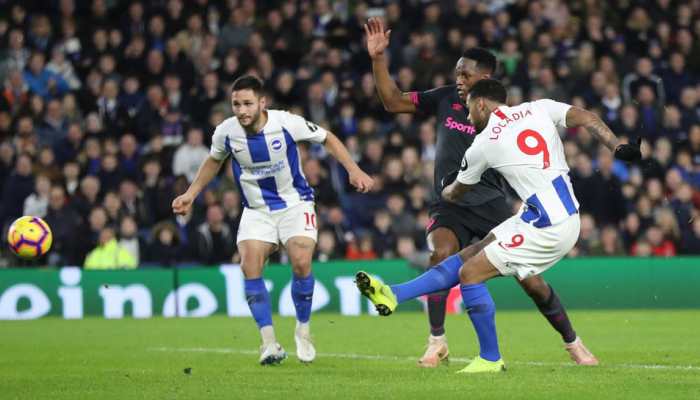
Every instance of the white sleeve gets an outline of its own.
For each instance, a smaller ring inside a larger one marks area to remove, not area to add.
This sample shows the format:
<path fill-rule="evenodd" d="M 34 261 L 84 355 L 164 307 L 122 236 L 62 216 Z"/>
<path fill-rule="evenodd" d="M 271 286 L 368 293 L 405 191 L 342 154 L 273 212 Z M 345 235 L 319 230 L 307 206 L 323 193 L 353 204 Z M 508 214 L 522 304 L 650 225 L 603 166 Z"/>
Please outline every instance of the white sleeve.
<path fill-rule="evenodd" d="M 543 99 L 534 102 L 544 109 L 557 127 L 566 128 L 566 115 L 571 106 L 570 104 L 558 102 L 550 99 Z"/>
<path fill-rule="evenodd" d="M 310 121 L 308 121 L 302 117 L 291 113 L 286 113 L 285 124 L 289 129 L 289 132 L 295 142 L 306 141 L 321 143 L 325 142 L 328 132 L 323 128 Z"/>
<path fill-rule="evenodd" d="M 212 138 L 212 142 L 209 154 L 213 158 L 217 160 L 221 161 L 227 158 L 230 152 L 230 149 L 227 149 L 225 143 L 226 139 L 226 135 L 220 124 L 215 130 Z"/>
<path fill-rule="evenodd" d="M 466 185 L 473 185 L 479 182 L 482 174 L 489 168 L 488 161 L 484 155 L 480 145 L 479 146 L 475 140 L 471 147 L 467 149 L 461 164 L 459 172 L 456 179 L 459 182 Z"/>

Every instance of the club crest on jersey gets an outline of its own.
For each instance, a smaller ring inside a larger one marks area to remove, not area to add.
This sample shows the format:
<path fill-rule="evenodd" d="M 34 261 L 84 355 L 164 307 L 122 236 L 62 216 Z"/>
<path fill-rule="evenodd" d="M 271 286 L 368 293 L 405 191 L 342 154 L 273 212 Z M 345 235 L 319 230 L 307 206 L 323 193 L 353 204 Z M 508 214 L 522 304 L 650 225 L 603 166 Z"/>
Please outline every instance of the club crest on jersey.
<path fill-rule="evenodd" d="M 279 152 L 282 148 L 282 143 L 280 139 L 275 139 L 271 141 L 271 147 L 274 152 Z"/>

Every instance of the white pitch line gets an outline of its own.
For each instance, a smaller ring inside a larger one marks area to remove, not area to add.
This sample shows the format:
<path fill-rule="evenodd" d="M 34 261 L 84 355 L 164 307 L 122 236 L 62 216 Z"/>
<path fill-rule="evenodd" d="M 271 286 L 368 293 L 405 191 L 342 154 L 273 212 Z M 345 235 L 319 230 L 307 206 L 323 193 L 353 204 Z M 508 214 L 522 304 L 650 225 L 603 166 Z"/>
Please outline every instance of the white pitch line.
<path fill-rule="evenodd" d="M 191 348 L 155 347 L 146 349 L 149 351 L 167 352 L 204 353 L 230 354 L 247 355 L 258 355 L 259 351 L 253 350 L 222 348 L 203 348 L 199 347 Z M 386 355 L 372 355 L 349 353 L 318 353 L 318 357 L 365 360 L 398 361 L 415 361 L 414 357 Z M 679 370 L 700 371 L 700 366 L 686 365 L 633 364 L 603 364 L 602 366 L 608 368 L 633 369 L 660 370 Z M 531 366 L 541 366 L 548 367 L 552 366 L 561 367 L 576 367 L 573 363 L 555 362 L 525 361 L 509 361 L 508 364 Z M 455 357 L 450 357 L 450 361 L 465 362 L 470 362 L 471 358 Z"/>

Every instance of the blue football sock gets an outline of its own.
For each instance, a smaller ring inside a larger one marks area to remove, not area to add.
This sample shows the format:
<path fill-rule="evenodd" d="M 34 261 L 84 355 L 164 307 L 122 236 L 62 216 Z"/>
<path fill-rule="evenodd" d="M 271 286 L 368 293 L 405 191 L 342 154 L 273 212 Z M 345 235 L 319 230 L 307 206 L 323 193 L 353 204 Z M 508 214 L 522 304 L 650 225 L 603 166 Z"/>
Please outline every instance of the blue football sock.
<path fill-rule="evenodd" d="M 246 299 L 252 314 L 259 328 L 270 325 L 272 325 L 271 306 L 268 292 L 263 279 L 261 277 L 256 279 L 246 279 L 244 282 L 244 286 Z"/>
<path fill-rule="evenodd" d="M 485 359 L 491 361 L 496 361 L 501 358 L 499 350 L 498 341 L 495 324 L 495 305 L 486 285 L 483 283 L 477 284 L 461 285 L 461 290 L 463 302 L 477 334 L 480 346 L 480 356 Z"/>
<path fill-rule="evenodd" d="M 293 274 L 291 293 L 296 312 L 297 320 L 302 323 L 308 322 L 310 318 L 314 288 L 315 281 L 313 275 L 309 274 L 308 276 L 303 278 Z"/>
<path fill-rule="evenodd" d="M 428 270 L 416 278 L 406 283 L 390 286 L 399 303 L 428 294 L 451 288 L 459 283 L 459 271 L 463 262 L 458 254 L 454 254 Z"/>

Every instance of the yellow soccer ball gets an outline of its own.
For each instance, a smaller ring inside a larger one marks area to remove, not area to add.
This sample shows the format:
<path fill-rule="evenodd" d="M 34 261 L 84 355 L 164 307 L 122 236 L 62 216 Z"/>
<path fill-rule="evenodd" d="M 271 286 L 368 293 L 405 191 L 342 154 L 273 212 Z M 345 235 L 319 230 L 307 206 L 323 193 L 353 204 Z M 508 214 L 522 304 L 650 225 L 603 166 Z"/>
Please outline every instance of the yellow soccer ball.
<path fill-rule="evenodd" d="M 52 233 L 47 223 L 39 217 L 27 216 L 23 216 L 14 221 L 9 229 L 8 236 L 8 244 L 12 251 L 18 256 L 25 259 L 31 259 L 43 256 L 48 252 L 52 244 Z"/>

